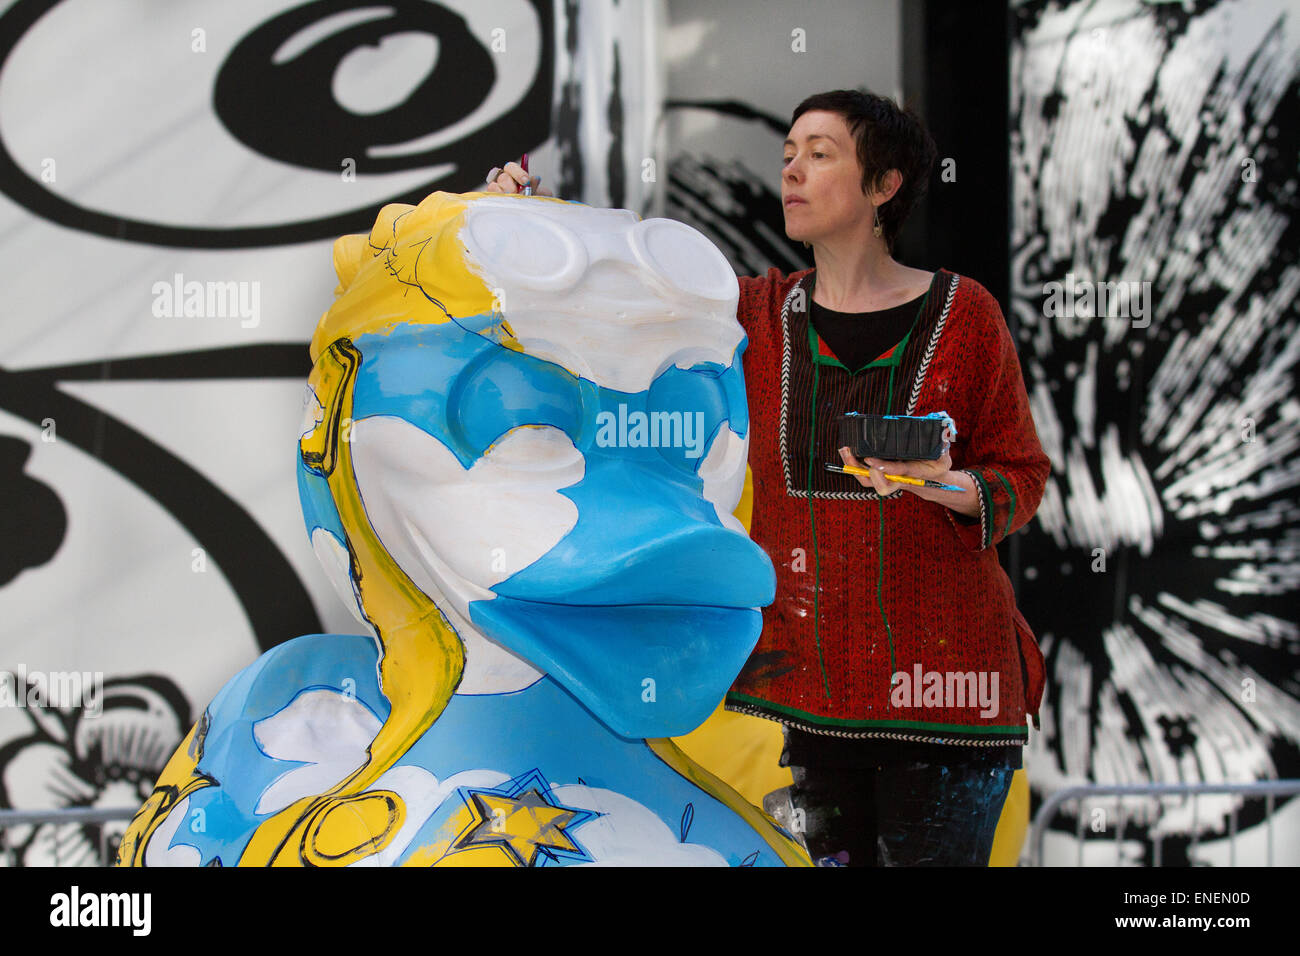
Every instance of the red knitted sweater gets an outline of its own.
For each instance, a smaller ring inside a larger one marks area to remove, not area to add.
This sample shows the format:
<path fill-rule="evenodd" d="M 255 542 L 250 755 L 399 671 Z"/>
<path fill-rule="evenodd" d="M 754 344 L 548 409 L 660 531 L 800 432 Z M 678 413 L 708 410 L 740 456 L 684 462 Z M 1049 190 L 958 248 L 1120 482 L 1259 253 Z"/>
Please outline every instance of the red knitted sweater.
<path fill-rule="evenodd" d="M 740 279 L 739 318 L 750 339 L 743 361 L 749 399 L 754 503 L 751 534 L 770 556 L 777 571 L 777 598 L 764 612 L 759 644 L 726 698 L 728 708 L 837 736 L 990 746 L 1020 743 L 1027 739 L 1026 714 L 1036 714 L 1043 688 L 1043 659 L 993 547 L 1028 521 L 1038 506 L 1050 467 L 1035 430 L 1016 352 L 997 302 L 978 282 L 939 269 L 909 334 L 897 346 L 855 374 L 844 368 L 810 327 L 807 306 L 812 297 L 812 269 L 786 276 L 773 269 L 764 277 Z M 958 425 L 951 466 L 973 476 L 982 508 L 978 520 L 901 490 L 883 498 L 852 477 L 825 471 L 824 463 L 839 463 L 837 415 L 849 411 L 884 414 L 949 413 Z"/>

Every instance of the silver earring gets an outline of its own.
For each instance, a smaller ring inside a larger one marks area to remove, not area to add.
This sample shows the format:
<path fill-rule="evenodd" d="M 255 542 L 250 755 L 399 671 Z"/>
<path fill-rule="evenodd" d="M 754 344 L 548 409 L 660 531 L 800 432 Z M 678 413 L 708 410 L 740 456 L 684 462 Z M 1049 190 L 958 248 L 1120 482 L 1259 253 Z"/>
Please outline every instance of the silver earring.
<path fill-rule="evenodd" d="M 878 238 L 882 235 L 883 227 L 878 214 L 878 206 L 873 211 L 874 216 L 873 235 Z"/>

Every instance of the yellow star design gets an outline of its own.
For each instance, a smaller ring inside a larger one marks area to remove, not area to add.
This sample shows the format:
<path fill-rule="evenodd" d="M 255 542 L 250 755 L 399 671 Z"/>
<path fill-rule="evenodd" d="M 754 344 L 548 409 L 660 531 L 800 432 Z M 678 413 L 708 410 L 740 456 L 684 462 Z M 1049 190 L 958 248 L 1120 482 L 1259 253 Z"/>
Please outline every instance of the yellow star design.
<path fill-rule="evenodd" d="M 477 845 L 495 845 L 501 847 L 519 866 L 532 866 L 540 850 L 546 848 L 581 853 L 581 849 L 564 833 L 564 829 L 579 813 L 548 803 L 538 790 L 533 789 L 512 797 L 498 794 L 470 791 L 471 808 L 475 815 L 475 822 L 455 844 L 455 849 L 465 849 Z"/>

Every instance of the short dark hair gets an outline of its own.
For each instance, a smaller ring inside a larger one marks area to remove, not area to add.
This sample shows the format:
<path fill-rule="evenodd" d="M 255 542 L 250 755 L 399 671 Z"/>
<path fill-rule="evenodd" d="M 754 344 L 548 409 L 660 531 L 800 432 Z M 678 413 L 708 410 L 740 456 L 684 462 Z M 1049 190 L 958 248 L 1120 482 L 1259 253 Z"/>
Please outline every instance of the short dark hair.
<path fill-rule="evenodd" d="M 884 174 L 890 169 L 898 169 L 903 183 L 893 197 L 878 208 L 886 244 L 892 250 L 901 227 L 916 203 L 926 193 L 937 154 L 936 144 L 919 118 L 910 108 L 904 109 L 891 99 L 860 90 L 836 90 L 810 95 L 795 108 L 791 121 L 791 126 L 805 113 L 811 111 L 828 111 L 841 115 L 856 140 L 858 160 L 863 172 L 863 192 L 881 186 Z"/>

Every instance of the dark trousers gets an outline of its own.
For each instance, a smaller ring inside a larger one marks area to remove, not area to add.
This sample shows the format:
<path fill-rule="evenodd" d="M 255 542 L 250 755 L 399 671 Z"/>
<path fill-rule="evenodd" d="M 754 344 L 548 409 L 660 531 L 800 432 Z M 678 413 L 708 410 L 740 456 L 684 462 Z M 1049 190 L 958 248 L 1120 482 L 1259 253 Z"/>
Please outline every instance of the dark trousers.
<path fill-rule="evenodd" d="M 911 757 L 879 760 L 866 767 L 790 765 L 795 779 L 790 798 L 812 859 L 820 865 L 877 866 L 987 866 L 999 818 L 1015 768 L 989 765 L 988 759 L 964 760 L 958 748 L 944 748 L 945 763 Z"/>

